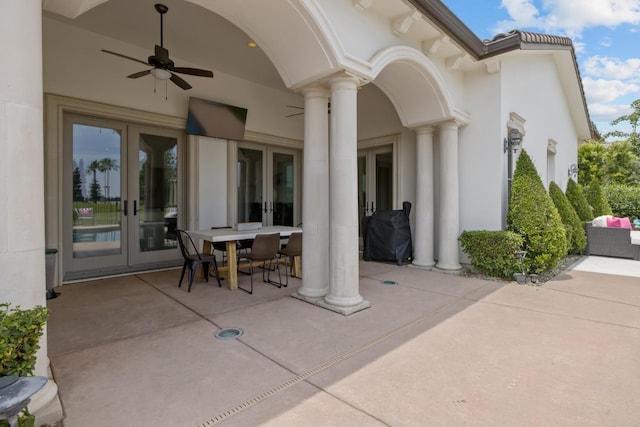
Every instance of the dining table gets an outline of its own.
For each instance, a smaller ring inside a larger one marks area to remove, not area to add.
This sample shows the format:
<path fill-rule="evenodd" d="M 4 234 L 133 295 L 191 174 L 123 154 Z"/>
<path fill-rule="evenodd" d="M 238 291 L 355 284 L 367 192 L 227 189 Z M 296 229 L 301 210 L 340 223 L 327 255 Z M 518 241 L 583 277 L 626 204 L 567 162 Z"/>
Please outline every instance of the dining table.
<path fill-rule="evenodd" d="M 260 234 L 280 233 L 281 238 L 287 238 L 293 233 L 302 231 L 302 227 L 284 226 L 262 226 L 261 228 L 246 230 L 239 230 L 232 228 L 219 228 L 199 230 L 190 230 L 186 232 L 194 239 L 202 240 L 202 252 L 206 254 L 212 253 L 212 244 L 215 242 L 226 242 L 227 260 L 226 266 L 218 266 L 219 273 L 226 273 L 226 277 L 228 285 L 228 289 L 233 290 L 238 289 L 238 273 L 237 242 L 240 240 L 253 239 Z M 295 257 L 294 262 L 294 276 L 300 277 L 300 261 L 299 257 Z"/>

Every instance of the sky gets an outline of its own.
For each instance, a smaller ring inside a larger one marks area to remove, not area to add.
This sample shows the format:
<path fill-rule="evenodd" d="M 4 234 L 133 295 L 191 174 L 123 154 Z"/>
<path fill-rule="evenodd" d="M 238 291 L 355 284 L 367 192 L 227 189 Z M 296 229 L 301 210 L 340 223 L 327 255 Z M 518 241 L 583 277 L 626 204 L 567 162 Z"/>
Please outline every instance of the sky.
<path fill-rule="evenodd" d="M 480 39 L 492 39 L 496 34 L 509 32 L 514 29 L 569 37 L 573 40 L 590 116 L 601 134 L 616 130 L 630 132 L 628 121 L 615 126 L 609 124 L 613 119 L 632 112 L 631 103 L 640 97 L 640 0 L 442 0 L 444 4 L 462 20 Z"/>

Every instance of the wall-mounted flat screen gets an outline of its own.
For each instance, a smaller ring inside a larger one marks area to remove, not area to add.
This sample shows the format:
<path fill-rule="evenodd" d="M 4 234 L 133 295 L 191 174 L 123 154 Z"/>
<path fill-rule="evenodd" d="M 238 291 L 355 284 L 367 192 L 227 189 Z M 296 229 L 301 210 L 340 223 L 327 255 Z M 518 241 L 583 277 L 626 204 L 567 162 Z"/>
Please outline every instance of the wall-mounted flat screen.
<path fill-rule="evenodd" d="M 198 98 L 190 97 L 186 131 L 187 134 L 205 136 L 240 141 L 244 140 L 244 135 L 247 113 L 247 109 Z"/>

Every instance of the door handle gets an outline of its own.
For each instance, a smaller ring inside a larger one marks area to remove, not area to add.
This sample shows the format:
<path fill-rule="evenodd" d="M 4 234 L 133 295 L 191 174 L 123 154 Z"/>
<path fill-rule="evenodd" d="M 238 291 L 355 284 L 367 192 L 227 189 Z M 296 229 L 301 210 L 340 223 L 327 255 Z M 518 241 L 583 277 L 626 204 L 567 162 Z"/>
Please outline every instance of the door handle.
<path fill-rule="evenodd" d="M 270 213 L 273 213 L 273 202 L 270 202 Z"/>
<path fill-rule="evenodd" d="M 137 208 L 137 200 L 134 200 L 133 203 L 133 215 L 136 216 L 138 211 Z"/>
<path fill-rule="evenodd" d="M 371 202 L 371 211 L 373 214 L 374 210 L 374 202 Z"/>
<path fill-rule="evenodd" d="M 264 213 L 266 214 L 268 212 L 267 209 L 267 203 L 265 200 L 264 205 Z"/>
<path fill-rule="evenodd" d="M 127 216 L 128 214 L 128 202 L 129 201 L 125 200 L 123 202 L 123 212 L 124 216 Z"/>

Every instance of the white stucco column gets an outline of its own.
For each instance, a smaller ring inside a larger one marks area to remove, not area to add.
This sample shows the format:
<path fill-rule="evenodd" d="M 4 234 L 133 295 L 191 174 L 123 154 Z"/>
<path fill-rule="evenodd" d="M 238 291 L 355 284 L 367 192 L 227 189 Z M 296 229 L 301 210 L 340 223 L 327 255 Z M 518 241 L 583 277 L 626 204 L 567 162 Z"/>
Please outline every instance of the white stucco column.
<path fill-rule="evenodd" d="M 22 0 L 3 3 L 3 10 L 0 16 L 0 37 L 4 44 L 2 56 L 4 65 L 0 85 L 0 302 L 8 302 L 23 309 L 28 309 L 38 305 L 46 306 L 44 205 L 43 89 L 42 60 L 42 0 Z M 50 380 L 41 391 L 34 396 L 29 407 L 37 415 L 36 425 L 52 423 L 60 419 L 62 414 L 57 395 L 57 386 Z M 45 329 L 37 356 L 35 375 L 44 376 L 48 375 L 47 340 Z"/>
<path fill-rule="evenodd" d="M 414 253 L 412 265 L 418 267 L 431 267 L 435 266 L 434 255 L 434 189 L 433 166 L 433 135 L 434 129 L 431 127 L 421 127 L 416 130 L 416 202 L 414 210 L 415 214 Z"/>
<path fill-rule="evenodd" d="M 438 261 L 436 267 L 442 270 L 458 270 L 462 268 L 459 262 L 459 170 L 458 147 L 458 133 L 459 123 L 452 121 L 439 125 L 440 131 L 439 135 L 440 161 L 440 191 L 439 216 Z"/>
<path fill-rule="evenodd" d="M 329 157 L 328 103 L 329 93 L 327 89 L 317 86 L 304 89 L 305 105 L 304 113 L 305 125 L 304 141 L 303 194 L 302 218 L 303 222 L 302 283 L 297 293 L 299 298 L 312 300 L 319 299 L 327 295 L 329 291 Z"/>
<path fill-rule="evenodd" d="M 357 195 L 357 78 L 345 74 L 331 78 L 329 82 L 331 91 L 330 139 L 330 204 L 329 209 L 330 263 L 330 285 L 329 294 L 325 297 L 323 306 L 346 315 L 371 306 L 359 294 L 358 214 Z"/>

